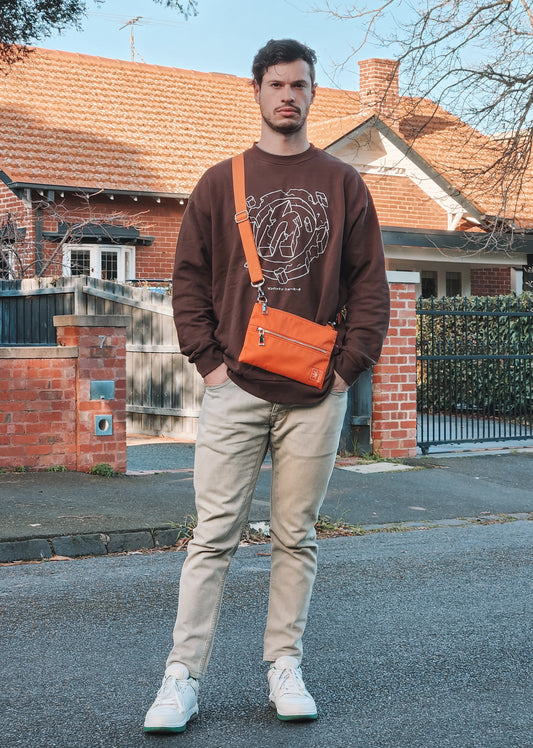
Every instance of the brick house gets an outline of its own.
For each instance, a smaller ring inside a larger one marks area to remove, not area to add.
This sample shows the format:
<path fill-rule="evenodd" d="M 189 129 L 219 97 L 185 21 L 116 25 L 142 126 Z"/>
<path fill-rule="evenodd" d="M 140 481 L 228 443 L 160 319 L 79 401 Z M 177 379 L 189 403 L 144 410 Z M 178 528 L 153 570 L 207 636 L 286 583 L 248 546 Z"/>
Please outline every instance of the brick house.
<path fill-rule="evenodd" d="M 170 278 L 181 218 L 192 189 L 207 167 L 250 146 L 259 136 L 259 116 L 247 78 L 206 73 L 37 49 L 26 62 L 15 66 L 0 82 L 0 235 L 4 251 L 0 259 L 0 275 L 19 275 L 22 266 L 25 276 L 87 274 L 120 281 Z M 360 62 L 360 91 L 319 88 L 309 121 L 310 141 L 358 167 L 371 190 L 378 210 L 390 270 L 421 272 L 421 283 L 416 292 L 426 295 L 495 294 L 521 290 L 530 277 L 522 270 L 533 264 L 533 190 L 530 179 L 521 203 L 505 219 L 514 230 L 505 248 L 487 240 L 501 208 L 490 185 L 470 184 L 459 167 L 467 160 L 483 158 L 483 147 L 495 144 L 429 101 L 416 102 L 401 96 L 395 61 L 377 59 Z"/>

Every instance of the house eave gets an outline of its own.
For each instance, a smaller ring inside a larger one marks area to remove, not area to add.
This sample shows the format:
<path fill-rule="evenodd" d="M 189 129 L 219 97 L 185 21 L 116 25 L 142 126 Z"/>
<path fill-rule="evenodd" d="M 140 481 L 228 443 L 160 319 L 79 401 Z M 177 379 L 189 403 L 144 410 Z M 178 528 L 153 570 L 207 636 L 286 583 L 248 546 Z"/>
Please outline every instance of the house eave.
<path fill-rule="evenodd" d="M 450 249 L 470 251 L 497 251 L 520 254 L 533 254 L 533 233 L 517 232 L 500 234 L 496 233 L 434 230 L 385 226 L 381 226 L 383 242 L 387 246 L 413 247 L 441 249 Z"/>
<path fill-rule="evenodd" d="M 31 190 L 44 193 L 51 192 L 76 193 L 77 194 L 92 195 L 119 196 L 159 199 L 181 199 L 185 200 L 190 197 L 190 193 L 184 192 L 165 192 L 153 191 L 133 190 L 80 186 L 66 185 L 51 183 L 25 182 L 20 182 L 12 181 L 4 172 L 0 172 L 0 178 L 18 197 L 22 197 L 25 190 Z"/>
<path fill-rule="evenodd" d="M 372 116 L 327 146 L 325 150 L 331 150 L 364 134 L 373 128 L 377 129 L 383 137 L 387 138 L 404 156 L 408 158 L 436 184 L 441 190 L 455 201 L 470 216 L 481 225 L 485 224 L 488 217 L 473 203 L 469 200 L 433 166 L 400 136 L 376 115 Z"/>

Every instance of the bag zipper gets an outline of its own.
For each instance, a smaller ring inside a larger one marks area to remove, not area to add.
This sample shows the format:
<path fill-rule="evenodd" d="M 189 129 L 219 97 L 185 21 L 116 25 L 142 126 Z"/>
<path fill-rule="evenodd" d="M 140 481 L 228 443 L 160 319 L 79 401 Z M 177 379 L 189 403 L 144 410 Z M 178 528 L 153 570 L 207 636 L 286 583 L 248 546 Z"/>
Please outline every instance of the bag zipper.
<path fill-rule="evenodd" d="M 312 349 L 324 354 L 327 354 L 327 350 L 311 344 L 306 343 L 267 329 L 258 326 L 257 330 L 259 334 L 259 345 L 264 347 L 265 343 L 265 333 L 275 336 L 281 339 L 307 348 Z"/>

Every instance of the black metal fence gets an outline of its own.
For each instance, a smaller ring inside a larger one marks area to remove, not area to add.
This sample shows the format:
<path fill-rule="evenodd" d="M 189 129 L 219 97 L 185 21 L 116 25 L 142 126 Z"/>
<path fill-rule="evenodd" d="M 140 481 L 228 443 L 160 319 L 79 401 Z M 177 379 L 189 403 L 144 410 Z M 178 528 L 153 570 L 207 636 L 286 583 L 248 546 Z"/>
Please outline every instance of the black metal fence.
<path fill-rule="evenodd" d="M 56 330 L 53 324 L 53 316 L 75 313 L 75 295 L 77 287 L 73 287 L 71 279 L 59 279 L 53 283 L 41 283 L 37 279 L 30 281 L 0 281 L 0 346 L 13 345 L 57 345 Z"/>
<path fill-rule="evenodd" d="M 523 294 L 509 297 L 420 299 L 417 304 L 418 325 L 417 344 L 417 372 L 418 444 L 424 453 L 433 445 L 453 443 L 533 439 L 533 294 Z"/>

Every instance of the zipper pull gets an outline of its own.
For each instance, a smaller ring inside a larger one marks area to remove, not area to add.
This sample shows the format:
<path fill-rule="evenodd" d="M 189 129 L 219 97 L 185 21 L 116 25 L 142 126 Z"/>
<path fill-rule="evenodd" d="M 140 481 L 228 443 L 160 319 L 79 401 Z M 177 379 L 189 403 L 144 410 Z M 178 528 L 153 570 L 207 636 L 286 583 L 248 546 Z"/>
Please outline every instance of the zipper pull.
<path fill-rule="evenodd" d="M 259 346 L 264 346 L 265 344 L 264 329 L 260 327 L 256 329 L 258 329 L 259 337 Z"/>

